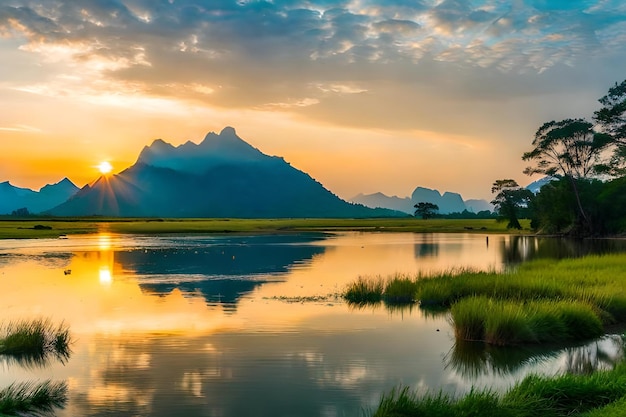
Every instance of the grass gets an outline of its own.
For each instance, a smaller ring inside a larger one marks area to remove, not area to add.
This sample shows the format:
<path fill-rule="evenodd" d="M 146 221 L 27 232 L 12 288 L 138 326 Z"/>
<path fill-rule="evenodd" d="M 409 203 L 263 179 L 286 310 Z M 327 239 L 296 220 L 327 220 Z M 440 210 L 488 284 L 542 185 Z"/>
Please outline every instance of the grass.
<path fill-rule="evenodd" d="M 345 300 L 350 304 L 359 305 L 376 304 L 383 301 L 389 306 L 395 306 L 415 303 L 415 281 L 406 276 L 398 275 L 387 280 L 385 280 L 379 277 L 375 278 L 360 277 L 355 281 L 347 286 L 342 295 Z"/>
<path fill-rule="evenodd" d="M 105 218 L 96 217 L 76 218 L 59 218 L 37 217 L 25 219 L 16 219 L 10 216 L 0 216 L 0 239 L 17 238 L 52 238 L 64 235 L 105 232 L 120 233 L 155 234 L 182 233 L 255 233 L 321 231 L 370 231 L 444 233 L 521 233 L 506 228 L 506 224 L 492 219 L 432 219 L 424 220 L 411 217 L 399 218 L 334 219 L 163 219 Z M 523 222 L 525 233 L 529 233 L 529 221 Z"/>
<path fill-rule="evenodd" d="M 44 319 L 35 319 L 35 320 L 11 322 L 3 326 L 0 331 L 0 354 L 9 356 L 13 360 L 25 366 L 36 365 L 44 366 L 51 357 L 63 362 L 69 357 L 71 340 L 68 327 L 63 323 L 56 325 L 52 324 L 50 320 Z"/>
<path fill-rule="evenodd" d="M 69 358 L 71 340 L 68 327 L 63 323 L 55 326 L 50 320 L 44 319 L 10 322 L 2 327 L 0 331 L 0 354 L 24 367 L 38 366 L 45 367 L 51 357 L 63 362 Z M 41 383 L 28 382 L 24 383 L 15 383 L 6 388 L 0 390 L 0 415 L 20 416 L 25 415 L 45 415 L 52 414 L 55 408 L 63 408 L 67 400 L 67 383 L 46 381 Z"/>
<path fill-rule="evenodd" d="M 411 303 L 418 299 L 421 309 L 434 309 L 449 308 L 457 338 L 461 340 L 479 340 L 498 345 L 529 343 L 560 342 L 586 339 L 601 334 L 605 325 L 626 323 L 626 254 L 611 254 L 556 261 L 538 260 L 522 264 L 514 270 L 499 273 L 464 270 L 449 271 L 428 277 L 420 276 L 413 278 L 401 276 L 386 279 L 378 278 L 380 285 L 370 281 L 370 287 L 380 289 L 379 298 L 388 303 Z M 373 301 L 377 298 L 369 294 L 367 299 L 359 296 L 358 286 L 349 285 L 343 296 L 350 303 L 365 303 Z M 351 297 L 345 297 L 349 290 Z"/>
<path fill-rule="evenodd" d="M 39 383 L 17 383 L 0 390 L 0 415 L 17 416 L 30 415 L 32 416 L 51 415 L 56 408 L 63 408 L 67 400 L 67 384 L 64 382 L 58 382 L 47 381 Z"/>
<path fill-rule="evenodd" d="M 468 297 L 454 304 L 451 309 L 451 315 L 456 337 L 461 340 L 470 341 L 484 341 L 490 344 L 499 346 L 535 343 L 550 343 L 577 340 L 581 340 L 597 337 L 603 334 L 603 327 L 599 316 L 591 305 L 575 300 L 570 301 L 536 300 L 523 302 L 515 301 L 507 301 L 484 297 Z"/>
<path fill-rule="evenodd" d="M 553 376 L 545 376 L 529 375 L 504 394 L 496 394 L 490 391 L 473 390 L 463 397 L 457 398 L 442 393 L 419 395 L 408 388 L 396 389 L 382 396 L 378 407 L 372 415 L 378 417 L 436 416 L 440 417 L 455 416 L 499 416 L 524 417 L 545 416 L 550 417 L 573 416 L 583 416 L 592 417 L 624 415 L 624 406 L 626 406 L 626 363 L 621 363 L 611 370 L 605 371 L 597 371 L 588 375 L 565 374 Z"/>
<path fill-rule="evenodd" d="M 350 303 L 360 305 L 360 304 L 379 303 L 383 298 L 384 284 L 382 280 L 378 279 L 371 279 L 360 277 L 348 287 L 343 294 L 344 299 Z"/>

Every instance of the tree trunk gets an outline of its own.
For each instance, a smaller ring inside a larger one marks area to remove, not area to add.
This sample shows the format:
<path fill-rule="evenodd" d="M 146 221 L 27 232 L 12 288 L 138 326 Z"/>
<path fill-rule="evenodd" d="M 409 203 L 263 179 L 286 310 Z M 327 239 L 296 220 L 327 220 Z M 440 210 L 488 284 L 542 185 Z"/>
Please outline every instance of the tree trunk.
<path fill-rule="evenodd" d="M 583 228 L 583 234 L 591 233 L 591 225 L 585 212 L 581 202 L 580 197 L 576 183 L 576 181 L 572 175 L 566 174 L 570 181 L 576 200 L 579 212 L 579 217 L 581 221 Z"/>

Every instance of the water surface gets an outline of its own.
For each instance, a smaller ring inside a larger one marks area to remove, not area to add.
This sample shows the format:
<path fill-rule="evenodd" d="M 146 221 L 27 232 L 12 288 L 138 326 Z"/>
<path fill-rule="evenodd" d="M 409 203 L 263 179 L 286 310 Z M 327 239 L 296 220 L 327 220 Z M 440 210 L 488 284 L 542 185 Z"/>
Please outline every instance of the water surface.
<path fill-rule="evenodd" d="M 446 315 L 427 316 L 418 308 L 392 311 L 382 308 L 351 309 L 337 295 L 358 276 L 429 273 L 453 268 L 502 269 L 533 258 L 575 256 L 586 253 L 624 250 L 623 241 L 576 242 L 505 235 L 381 233 L 339 233 L 242 236 L 137 236 L 102 234 L 50 240 L 0 240 L 0 302 L 3 321 L 44 316 L 69 325 L 75 340 L 70 358 L 64 363 L 54 361 L 38 366 L 22 366 L 5 358 L 0 369 L 0 387 L 16 381 L 49 379 L 66 380 L 70 388 L 68 407 L 57 415 L 218 416 L 357 416 L 376 405 L 382 393 L 402 384 L 417 389 L 464 393 L 473 385 L 503 390 L 529 372 L 549 373 L 609 366 L 623 354 L 621 337 L 610 335 L 585 345 L 536 349 L 489 349 L 475 345 L 456 345 Z"/>

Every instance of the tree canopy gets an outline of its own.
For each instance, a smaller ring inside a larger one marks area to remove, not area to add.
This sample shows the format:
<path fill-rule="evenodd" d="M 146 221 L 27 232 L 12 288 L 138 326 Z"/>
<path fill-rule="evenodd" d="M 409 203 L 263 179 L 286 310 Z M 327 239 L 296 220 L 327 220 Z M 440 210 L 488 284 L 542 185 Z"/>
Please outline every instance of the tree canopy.
<path fill-rule="evenodd" d="M 616 83 L 613 87 L 609 89 L 608 93 L 599 100 L 603 107 L 594 113 L 594 120 L 601 131 L 611 136 L 613 144 L 613 151 L 611 160 L 605 168 L 605 172 L 614 176 L 620 176 L 626 174 L 626 80 L 619 84 Z"/>
<path fill-rule="evenodd" d="M 602 235 L 626 232 L 626 215 L 623 210 L 621 193 L 626 192 L 626 80 L 609 89 L 607 94 L 598 100 L 602 106 L 593 116 L 593 123 L 581 118 L 547 122 L 536 131 L 531 150 L 522 154 L 522 159 L 530 163 L 524 171 L 527 175 L 541 174 L 553 177 L 554 181 L 543 187 L 531 201 L 533 227 L 551 233 L 565 233 L 577 236 Z M 494 200 L 494 204 L 501 200 L 500 206 L 507 201 L 502 198 Z"/>
<path fill-rule="evenodd" d="M 501 180 L 496 180 L 493 184 L 491 191 L 497 194 L 492 202 L 501 220 L 508 220 L 507 228 L 521 229 L 522 227 L 519 221 L 519 212 L 522 207 L 527 207 L 530 203 L 534 195 L 530 190 L 520 187 L 516 181 L 512 179 L 503 179 Z"/>
<path fill-rule="evenodd" d="M 575 178 L 587 178 L 596 173 L 596 168 L 599 164 L 602 151 L 611 144 L 611 135 L 594 132 L 593 124 L 583 119 L 567 119 L 558 122 L 554 121 L 547 122 L 538 129 L 532 143 L 534 149 L 523 154 L 522 159 L 526 161 L 531 161 L 535 164 L 526 168 L 523 172 L 529 175 L 538 173 L 550 176 L 567 176 Z"/>
<path fill-rule="evenodd" d="M 433 217 L 439 210 L 438 205 L 428 202 L 420 202 L 414 205 L 415 209 L 416 207 L 415 213 L 415 217 L 419 216 L 423 219 L 427 219 Z"/>

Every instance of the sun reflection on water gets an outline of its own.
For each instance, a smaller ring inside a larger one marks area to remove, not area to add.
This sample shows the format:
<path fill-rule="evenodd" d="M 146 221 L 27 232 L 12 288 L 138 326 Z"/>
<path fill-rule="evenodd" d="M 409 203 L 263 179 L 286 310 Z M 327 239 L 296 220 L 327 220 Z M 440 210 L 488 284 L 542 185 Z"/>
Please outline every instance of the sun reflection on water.
<path fill-rule="evenodd" d="M 110 270 L 106 267 L 101 267 L 99 273 L 99 281 L 101 285 L 106 286 L 111 286 L 112 282 L 112 274 Z"/>

